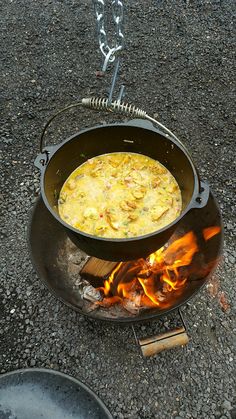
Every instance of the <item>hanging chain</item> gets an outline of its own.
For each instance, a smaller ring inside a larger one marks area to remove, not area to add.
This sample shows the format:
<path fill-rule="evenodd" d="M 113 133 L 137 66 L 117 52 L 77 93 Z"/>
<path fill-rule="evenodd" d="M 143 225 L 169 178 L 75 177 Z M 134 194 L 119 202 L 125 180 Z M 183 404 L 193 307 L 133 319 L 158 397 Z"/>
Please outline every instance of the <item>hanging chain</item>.
<path fill-rule="evenodd" d="M 104 14 L 105 16 L 105 0 L 93 0 L 94 4 L 97 23 L 98 33 L 99 46 L 102 53 L 105 58 L 104 61 L 102 71 L 105 72 L 108 64 L 114 62 L 116 57 L 116 53 L 122 51 L 124 44 L 124 36 L 122 32 L 123 12 L 123 4 L 121 0 L 112 0 L 112 12 L 113 18 L 115 25 L 115 45 L 111 47 L 108 44 L 107 35 L 105 29 Z"/>

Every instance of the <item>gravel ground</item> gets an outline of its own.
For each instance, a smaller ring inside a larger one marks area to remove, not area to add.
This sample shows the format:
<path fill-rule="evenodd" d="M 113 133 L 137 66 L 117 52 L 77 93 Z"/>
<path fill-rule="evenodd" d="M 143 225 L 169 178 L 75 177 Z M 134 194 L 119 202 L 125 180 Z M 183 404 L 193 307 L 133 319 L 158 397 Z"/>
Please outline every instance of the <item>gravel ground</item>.
<path fill-rule="evenodd" d="M 43 285 L 32 267 L 27 246 L 27 227 L 30 209 L 39 192 L 39 174 L 32 164 L 38 152 L 39 135 L 43 125 L 52 113 L 79 98 L 91 95 L 102 95 L 110 83 L 110 74 L 103 80 L 98 80 L 95 75 L 101 60 L 95 36 L 95 21 L 91 1 L 59 0 L 30 1 L 2 0 L 2 39 L 1 58 L 3 69 L 1 78 L 3 123 L 1 129 L 2 186 L 1 191 L 1 260 L 0 301 L 1 318 L 0 331 L 0 372 L 29 367 L 48 367 L 65 372 L 86 382 L 104 401 L 115 418 L 168 418 L 222 418 L 236 418 L 236 408 L 233 391 L 235 383 L 233 339 L 235 311 L 235 280 L 234 211 L 235 207 L 233 135 L 234 127 L 233 114 L 234 42 L 233 21 L 236 3 L 232 0 L 127 1 L 125 32 L 127 40 L 120 80 L 126 84 L 126 98 L 157 117 L 178 135 L 190 150 L 203 179 L 207 179 L 221 207 L 225 229 L 224 262 L 217 272 L 221 289 L 225 294 L 231 308 L 223 312 L 217 298 L 213 299 L 206 288 L 187 304 L 184 311 L 191 339 L 187 347 L 175 349 L 145 361 L 141 358 L 129 327 L 112 326 L 87 320 L 55 299 Z M 47 139 L 59 142 L 77 129 L 106 119 L 106 115 L 84 111 L 79 114 L 71 113 L 54 124 Z"/>

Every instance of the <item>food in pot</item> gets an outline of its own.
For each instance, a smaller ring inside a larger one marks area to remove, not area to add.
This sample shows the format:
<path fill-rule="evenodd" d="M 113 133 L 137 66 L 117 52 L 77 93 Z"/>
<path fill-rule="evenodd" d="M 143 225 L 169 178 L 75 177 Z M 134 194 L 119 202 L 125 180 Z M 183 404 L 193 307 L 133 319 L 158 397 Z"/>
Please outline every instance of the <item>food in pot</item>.
<path fill-rule="evenodd" d="M 159 162 L 142 154 L 120 152 L 97 156 L 88 160 L 73 171 L 65 182 L 60 192 L 58 203 L 59 215 L 66 223 L 77 229 L 95 236 L 110 238 L 124 238 L 145 235 L 160 229 L 175 220 L 181 212 L 182 202 L 180 189 L 173 175 Z"/>

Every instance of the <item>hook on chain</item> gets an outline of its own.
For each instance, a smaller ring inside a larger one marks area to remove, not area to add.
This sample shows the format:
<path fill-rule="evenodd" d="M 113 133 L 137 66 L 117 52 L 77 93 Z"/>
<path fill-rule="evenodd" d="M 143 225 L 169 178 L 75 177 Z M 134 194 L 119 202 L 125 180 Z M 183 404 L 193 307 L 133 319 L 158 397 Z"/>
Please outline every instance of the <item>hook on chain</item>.
<path fill-rule="evenodd" d="M 119 67 L 120 67 L 120 59 L 119 54 L 123 48 L 124 44 L 124 36 L 122 31 L 123 15 L 123 4 L 122 0 L 112 0 L 111 3 L 112 10 L 113 20 L 115 24 L 115 46 L 111 47 L 109 46 L 105 29 L 105 21 L 104 17 L 105 13 L 105 0 L 93 0 L 94 4 L 96 18 L 97 22 L 99 47 L 102 53 L 105 58 L 103 63 L 102 70 L 102 76 L 105 73 L 109 64 L 114 63 L 114 70 L 111 83 L 110 89 L 108 95 L 109 97 L 108 102 L 111 103 L 117 79 Z M 124 85 L 122 85 L 119 92 L 117 101 L 121 101 L 124 94 Z"/>
<path fill-rule="evenodd" d="M 120 65 L 120 61 L 121 61 L 119 57 L 116 60 L 115 67 L 114 71 L 110 88 L 108 99 L 108 101 L 109 105 L 112 101 L 114 91 L 116 83 L 118 77 L 118 73 Z M 119 102 L 121 101 L 123 96 L 124 96 L 124 92 L 125 86 L 123 85 L 121 85 L 117 100 Z"/>

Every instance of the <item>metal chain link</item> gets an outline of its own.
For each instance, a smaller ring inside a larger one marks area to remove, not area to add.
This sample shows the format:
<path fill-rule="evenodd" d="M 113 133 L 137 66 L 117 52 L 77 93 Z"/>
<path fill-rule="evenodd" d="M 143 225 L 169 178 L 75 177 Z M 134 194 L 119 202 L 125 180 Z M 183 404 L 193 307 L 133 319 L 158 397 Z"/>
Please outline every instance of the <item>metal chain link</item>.
<path fill-rule="evenodd" d="M 112 3 L 112 12 L 113 18 L 115 25 L 115 45 L 111 47 L 108 44 L 107 35 L 105 29 L 104 15 L 105 15 L 105 0 L 93 0 L 97 22 L 99 46 L 102 53 L 105 58 L 102 70 L 105 72 L 108 64 L 114 62 L 117 52 L 122 50 L 124 45 L 124 36 L 122 31 L 123 13 L 123 4 L 121 0 L 112 0 L 111 5 Z"/>

